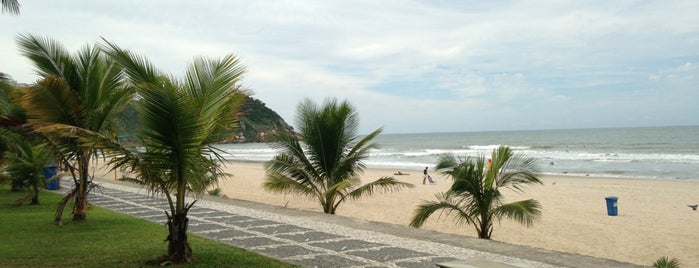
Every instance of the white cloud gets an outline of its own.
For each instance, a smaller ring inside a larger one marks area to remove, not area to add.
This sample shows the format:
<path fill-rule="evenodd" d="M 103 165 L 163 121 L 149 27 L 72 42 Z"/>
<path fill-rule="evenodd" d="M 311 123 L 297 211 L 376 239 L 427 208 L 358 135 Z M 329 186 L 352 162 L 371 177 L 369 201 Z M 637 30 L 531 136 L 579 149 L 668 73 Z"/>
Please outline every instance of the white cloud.
<path fill-rule="evenodd" d="M 0 15 L 0 70 L 23 82 L 34 80 L 30 64 L 20 56 L 14 42 L 17 33 L 32 33 L 55 38 L 72 51 L 99 40 L 100 36 L 148 57 L 161 69 L 179 76 L 193 57 L 202 55 L 216 57 L 235 52 L 249 69 L 242 83 L 287 120 L 292 121 L 297 103 L 307 97 L 319 101 L 330 96 L 349 100 L 359 108 L 364 132 L 385 124 L 387 132 L 482 130 L 498 129 L 587 127 L 660 123 L 699 124 L 698 119 L 689 116 L 668 118 L 672 114 L 698 114 L 698 110 L 689 104 L 696 90 L 699 35 L 699 1 L 603 1 L 581 2 L 521 1 L 489 1 L 468 3 L 460 1 L 208 1 L 204 4 L 190 1 L 65 1 L 23 2 L 20 16 Z"/>

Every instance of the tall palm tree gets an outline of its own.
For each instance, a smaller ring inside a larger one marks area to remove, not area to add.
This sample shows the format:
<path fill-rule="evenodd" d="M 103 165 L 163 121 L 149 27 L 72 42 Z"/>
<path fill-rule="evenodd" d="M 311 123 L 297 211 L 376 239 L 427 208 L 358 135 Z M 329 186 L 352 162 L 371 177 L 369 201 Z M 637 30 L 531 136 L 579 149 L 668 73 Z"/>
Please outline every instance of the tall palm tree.
<path fill-rule="evenodd" d="M 393 191 L 414 185 L 398 181 L 391 177 L 383 177 L 362 186 L 359 175 L 365 167 L 363 160 L 368 157 L 369 150 L 378 147 L 372 141 L 383 129 L 379 129 L 360 139 L 356 133 L 358 125 L 358 116 L 353 107 L 346 101 L 338 104 L 336 100 L 327 101 L 321 108 L 310 100 L 306 100 L 298 106 L 298 115 L 297 124 L 300 128 L 300 137 L 303 143 L 299 142 L 297 136 L 284 132 L 277 135 L 277 147 L 282 151 L 264 165 L 268 175 L 263 187 L 271 191 L 294 193 L 317 198 L 325 213 L 335 214 L 338 206 L 348 199 L 355 199 L 370 195 L 378 191 Z"/>
<path fill-rule="evenodd" d="M 55 220 L 60 226 L 64 208 L 70 200 L 74 200 L 73 213 L 73 220 L 86 220 L 88 205 L 88 193 L 93 186 L 89 171 L 91 160 L 95 153 L 94 149 L 84 146 L 77 138 L 66 138 L 66 133 L 62 126 L 71 126 L 108 135 L 115 132 L 115 116 L 132 96 L 132 90 L 122 85 L 123 74 L 120 68 L 108 60 L 96 46 L 87 46 L 72 55 L 62 46 L 52 39 L 36 37 L 32 35 L 19 35 L 17 41 L 22 54 L 32 62 L 40 78 L 36 84 L 24 92 L 21 105 L 27 113 L 28 123 L 62 154 L 63 161 L 75 180 L 75 188 L 70 191 L 59 205 Z"/>
<path fill-rule="evenodd" d="M 114 60 L 124 68 L 131 85 L 135 87 L 140 98 L 137 105 L 140 123 L 142 127 L 135 136 L 138 148 L 121 148 L 118 152 L 122 154 L 112 159 L 113 167 L 126 166 L 131 167 L 137 175 L 136 179 L 154 193 L 163 193 L 168 200 L 169 210 L 166 214 L 168 221 L 168 255 L 161 261 L 171 263 L 180 263 L 192 261 L 192 251 L 187 240 L 188 212 L 196 201 L 186 202 L 188 192 L 202 193 L 217 180 L 217 176 L 211 176 L 210 169 L 221 170 L 216 162 L 222 159 L 212 144 L 229 138 L 237 124 L 241 105 L 245 95 L 237 84 L 244 70 L 235 55 L 228 55 L 218 60 L 199 58 L 195 59 L 187 71 L 184 79 L 180 80 L 165 75 L 153 67 L 149 61 L 120 48 L 116 45 L 105 41 L 103 48 Z"/>
<path fill-rule="evenodd" d="M 455 180 L 448 192 L 435 195 L 439 201 L 425 202 L 417 208 L 409 226 L 420 228 L 433 213 L 440 211 L 449 215 L 453 213 L 457 223 L 466 223 L 474 226 L 479 238 L 490 239 L 493 229 L 493 222 L 505 218 L 513 219 L 527 226 L 531 226 L 541 215 L 540 202 L 532 199 L 503 204 L 500 188 L 509 188 L 522 193 L 522 185 L 542 183 L 537 177 L 534 158 L 515 156 L 513 152 L 509 147 L 501 146 L 491 154 L 492 163 L 490 167 L 486 169 L 486 162 L 483 156 L 476 158 L 459 158 L 450 154 L 440 155 L 436 169 Z"/>

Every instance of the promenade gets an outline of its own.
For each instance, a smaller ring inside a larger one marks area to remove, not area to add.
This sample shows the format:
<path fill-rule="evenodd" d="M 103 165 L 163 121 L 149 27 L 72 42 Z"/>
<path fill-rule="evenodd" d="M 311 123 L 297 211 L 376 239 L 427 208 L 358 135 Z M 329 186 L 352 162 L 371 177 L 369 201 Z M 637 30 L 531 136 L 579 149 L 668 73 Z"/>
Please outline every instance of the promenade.
<path fill-rule="evenodd" d="M 335 215 L 290 209 L 246 201 L 208 196 L 201 196 L 189 214 L 189 233 L 215 240 L 277 259 L 307 267 L 435 267 L 439 264 L 460 264 L 466 267 L 640 267 L 636 265 L 609 260 L 508 244 L 412 228 L 405 226 L 367 221 Z M 91 193 L 90 202 L 94 205 L 164 225 L 167 206 L 166 198 L 149 195 L 146 190 L 128 183 L 106 180 L 94 180 L 100 187 Z M 63 179 L 59 191 L 66 191 L 71 187 L 72 181 Z"/>

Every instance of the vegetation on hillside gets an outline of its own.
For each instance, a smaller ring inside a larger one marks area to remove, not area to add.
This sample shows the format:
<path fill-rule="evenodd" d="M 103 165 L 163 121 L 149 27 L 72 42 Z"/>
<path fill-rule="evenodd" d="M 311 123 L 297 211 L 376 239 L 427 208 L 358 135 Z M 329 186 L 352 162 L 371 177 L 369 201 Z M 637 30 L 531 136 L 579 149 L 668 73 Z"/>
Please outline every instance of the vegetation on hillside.
<path fill-rule="evenodd" d="M 294 133 L 294 129 L 280 116 L 274 111 L 266 106 L 264 102 L 250 96 L 246 96 L 243 102 L 238 128 L 235 130 L 230 139 L 223 141 L 225 143 L 269 142 L 274 141 L 274 133 L 281 132 Z M 139 129 L 138 118 L 138 114 L 135 108 L 138 100 L 135 99 L 128 103 L 124 111 L 120 114 L 119 121 L 122 131 L 119 135 L 122 141 L 129 142 L 133 140 L 134 130 Z"/>
<path fill-rule="evenodd" d="M 294 133 L 294 129 L 289 125 L 274 111 L 266 106 L 262 101 L 248 96 L 245 101 L 238 131 L 235 139 L 229 142 L 269 142 L 274 140 L 275 133 L 280 132 Z"/>

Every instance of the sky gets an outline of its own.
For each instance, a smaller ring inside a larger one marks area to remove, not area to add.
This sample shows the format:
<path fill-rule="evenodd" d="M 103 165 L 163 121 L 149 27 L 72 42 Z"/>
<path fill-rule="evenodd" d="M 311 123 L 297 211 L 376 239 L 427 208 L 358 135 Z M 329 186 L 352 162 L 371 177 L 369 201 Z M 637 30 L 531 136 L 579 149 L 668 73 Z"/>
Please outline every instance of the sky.
<path fill-rule="evenodd" d="M 19 82 L 32 83 L 38 78 L 30 62 L 21 55 L 16 43 L 17 34 L 31 34 L 54 39 L 73 52 L 106 39 L 147 58 L 162 71 L 181 78 L 194 57 L 218 58 L 234 53 L 247 68 L 240 84 L 294 126 L 298 103 L 308 98 L 320 104 L 328 99 L 347 100 L 356 108 L 360 121 L 359 132 L 365 134 L 382 127 L 385 133 L 409 133 L 695 125 L 699 122 L 699 0 L 638 1 L 450 1 L 446 0 L 316 1 L 170 1 L 160 0 L 138 1 L 34 1 L 20 0 L 20 15 L 0 14 L 0 70 Z"/>

